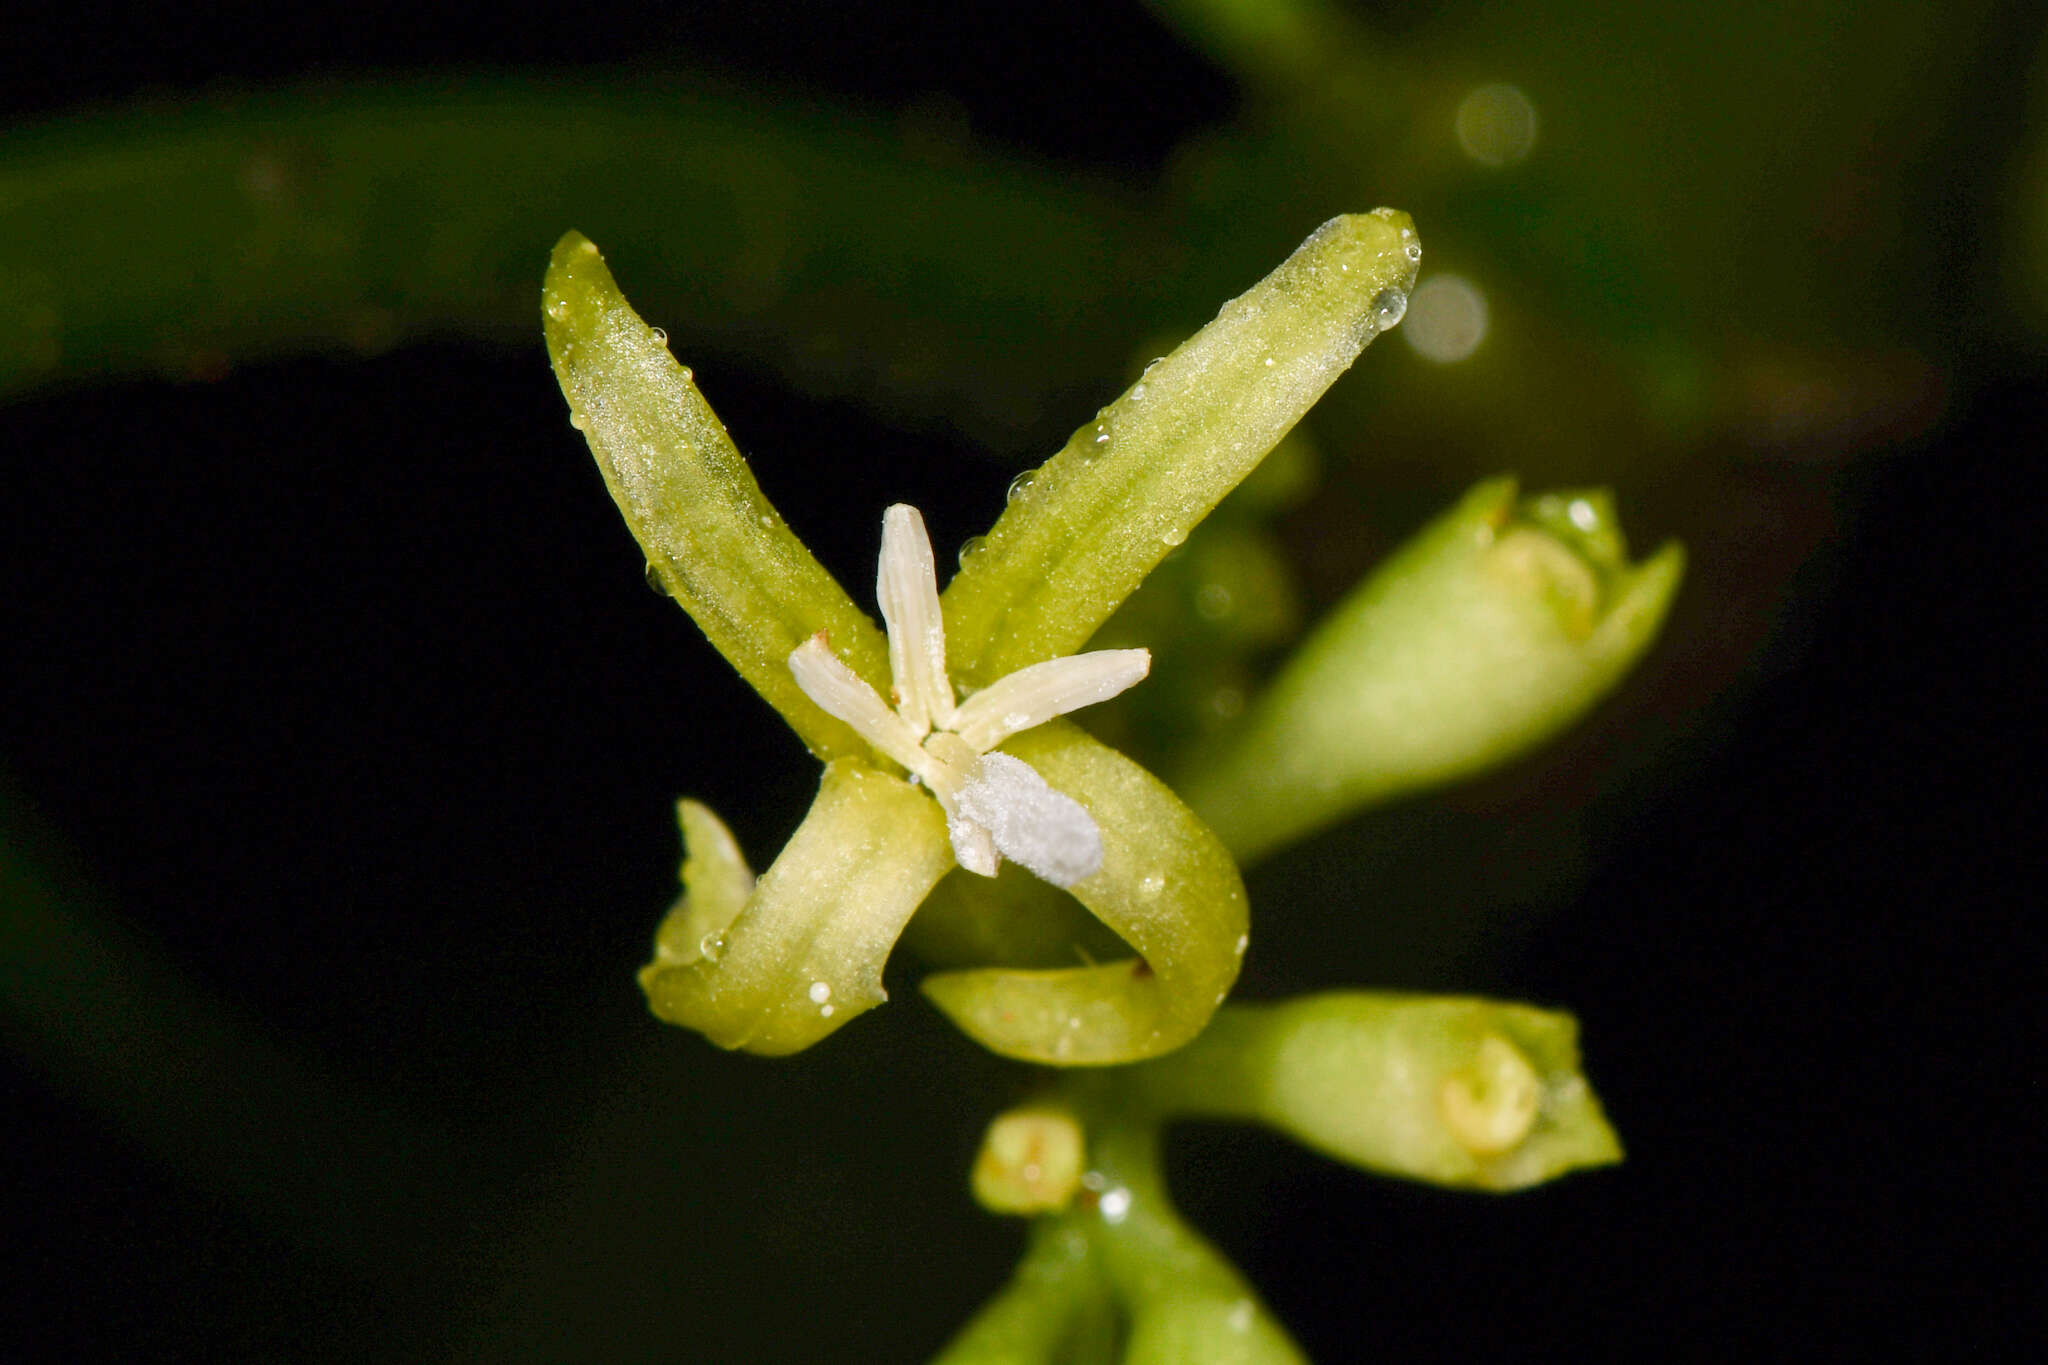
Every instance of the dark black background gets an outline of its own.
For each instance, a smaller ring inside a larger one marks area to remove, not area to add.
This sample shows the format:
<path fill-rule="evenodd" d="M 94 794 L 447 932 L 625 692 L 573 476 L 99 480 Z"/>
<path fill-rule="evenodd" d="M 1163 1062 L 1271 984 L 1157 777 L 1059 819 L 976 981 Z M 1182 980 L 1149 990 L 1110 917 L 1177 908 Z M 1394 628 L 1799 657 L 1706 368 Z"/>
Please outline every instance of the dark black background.
<path fill-rule="evenodd" d="M 647 1024 L 629 978 L 676 856 L 667 803 L 685 786 L 734 818 L 750 850 L 772 850 L 804 803 L 814 769 L 673 608 L 652 595 L 533 348 L 422 345 L 369 361 L 285 360 L 197 386 L 136 381 L 16 403 L 6 411 L 0 531 L 0 760 L 42 832 L 36 850 L 297 1058 L 463 1136 L 400 1151 L 366 1138 L 362 1168 L 325 1169 L 256 1197 L 173 1160 L 31 1064 L 6 1069 L 6 1354 L 141 1358 L 892 1359 L 927 1352 L 1004 1273 L 1010 1238 L 954 1193 L 985 1107 L 982 1072 L 903 989 L 862 1042 L 786 1065 L 710 1057 L 700 1041 Z M 2031 677 L 2023 665 L 2041 572 L 2029 475 L 2048 425 L 2048 388 L 2027 356 L 1994 350 L 1959 357 L 1949 416 L 1922 441 L 1827 475 L 1841 528 L 1730 701 L 1694 716 L 1651 774 L 1593 812 L 1603 852 L 1583 894 L 1468 985 L 1572 1007 L 1584 1022 L 1590 1071 L 1631 1151 L 1626 1166 L 1501 1201 L 1368 1180 L 1259 1134 L 1206 1128 L 1175 1139 L 1176 1190 L 1319 1359 L 1520 1357 L 1569 1346 L 1658 1355 L 1833 1353 L 1870 1332 L 1899 1355 L 1946 1347 L 1992 1359 L 2038 1341 L 2040 1160 Z M 167 21 L 64 7 L 6 22 L 39 56 L 0 96 L 12 118 L 272 80 L 473 66 L 695 67 L 880 110 L 943 95 L 987 144 L 1142 182 L 1181 136 L 1236 111 L 1231 83 L 1142 12 L 849 6 L 816 22 L 735 6 L 450 17 L 431 7 L 219 11 Z M 943 545 L 988 521 L 1007 475 L 966 447 L 781 391 L 770 376 L 731 363 L 698 371 L 773 496 L 844 582 L 863 580 L 884 501 L 923 504 Z M 593 1169 L 662 1165 L 661 1124 L 735 1128 L 702 1229 L 811 1268 L 725 1277 L 701 1247 L 667 1265 L 642 1223 L 668 1206 L 578 1187 Z M 888 1199 L 835 1203 L 835 1181 L 915 1187 L 895 1222 Z M 697 1088 L 748 1120 L 693 1111 Z M 694 1322 L 697 1335 L 655 1334 L 646 1320 Z M 534 1226 L 588 1219 L 589 1241 Z M 1331 927 L 1272 923 L 1276 941 Z"/>

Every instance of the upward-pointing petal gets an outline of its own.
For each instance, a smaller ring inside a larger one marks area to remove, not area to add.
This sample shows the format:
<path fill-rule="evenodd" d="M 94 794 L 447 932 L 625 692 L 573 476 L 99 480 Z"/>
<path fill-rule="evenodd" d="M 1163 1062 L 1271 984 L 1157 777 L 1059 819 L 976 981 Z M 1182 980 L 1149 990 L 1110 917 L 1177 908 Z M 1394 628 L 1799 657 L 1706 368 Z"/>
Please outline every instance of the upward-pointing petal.
<path fill-rule="evenodd" d="M 1143 679 L 1149 671 L 1150 651 L 1142 648 L 1098 651 L 1044 661 L 1009 674 L 960 704 L 953 729 L 977 751 L 985 753 L 1011 736 L 1079 708 L 1107 700 Z"/>
<path fill-rule="evenodd" d="M 890 659 L 899 713 L 919 738 L 934 726 L 951 729 L 955 706 L 946 671 L 944 627 L 939 604 L 933 555 L 921 514 L 914 508 L 900 503 L 886 509 L 876 592 L 888 635 Z"/>

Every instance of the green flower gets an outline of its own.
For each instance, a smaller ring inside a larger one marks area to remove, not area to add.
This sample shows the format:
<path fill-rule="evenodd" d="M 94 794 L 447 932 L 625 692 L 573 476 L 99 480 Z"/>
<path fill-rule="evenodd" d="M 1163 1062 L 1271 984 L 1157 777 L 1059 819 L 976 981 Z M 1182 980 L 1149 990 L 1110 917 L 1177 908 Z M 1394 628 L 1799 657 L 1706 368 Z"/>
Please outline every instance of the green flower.
<path fill-rule="evenodd" d="M 558 380 L 657 583 L 826 764 L 815 804 L 773 864 L 756 879 L 729 831 L 701 803 L 681 802 L 684 894 L 658 930 L 655 959 L 640 975 L 654 1012 L 728 1047 L 775 1055 L 805 1048 L 884 999 L 882 968 L 907 922 L 939 880 L 957 866 L 988 877 L 1008 857 L 1069 894 L 1135 951 L 1124 960 L 1028 970 L 999 963 L 927 975 L 922 990 L 969 1035 L 1003 1055 L 1052 1064 L 1101 1065 L 1160 1055 L 1196 1036 L 1229 992 L 1248 940 L 1245 896 L 1236 865 L 1214 832 L 1152 774 L 1058 717 L 1132 686 L 1150 669 L 1145 649 L 1077 652 L 1155 565 L 1260 461 L 1381 329 L 1398 320 L 1419 252 L 1405 215 L 1379 210 L 1335 219 L 1107 408 L 1037 472 L 941 595 L 920 518 L 907 506 L 888 510 L 877 593 L 887 635 L 852 603 L 780 519 L 687 371 L 625 301 L 592 243 L 571 232 L 557 245 L 544 289 L 544 324 Z"/>

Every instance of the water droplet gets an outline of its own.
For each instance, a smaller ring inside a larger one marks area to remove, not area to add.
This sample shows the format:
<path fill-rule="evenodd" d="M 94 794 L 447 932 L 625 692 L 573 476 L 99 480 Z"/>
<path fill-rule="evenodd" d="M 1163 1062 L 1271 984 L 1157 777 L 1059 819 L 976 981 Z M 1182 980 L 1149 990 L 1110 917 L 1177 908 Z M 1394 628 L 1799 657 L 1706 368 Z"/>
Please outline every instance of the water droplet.
<path fill-rule="evenodd" d="M 1104 1221 L 1112 1225 L 1121 1224 L 1128 1215 L 1132 1202 L 1131 1192 L 1125 1187 L 1120 1186 L 1103 1192 L 1099 1197 L 1099 1210 Z"/>
<path fill-rule="evenodd" d="M 774 521 L 773 515 L 764 513 L 759 516 L 758 520 L 760 525 L 765 528 L 772 528 Z"/>
<path fill-rule="evenodd" d="M 1273 367 L 1275 364 L 1275 358 L 1269 355 L 1264 358 L 1263 364 L 1267 367 Z"/>
<path fill-rule="evenodd" d="M 1150 874 L 1141 879 L 1139 886 L 1139 893 L 1146 898 L 1152 898 L 1157 896 L 1163 891 L 1165 884 L 1165 878 L 1156 874 Z"/>
<path fill-rule="evenodd" d="M 1030 491 L 1036 476 L 1036 470 L 1027 470 L 1015 477 L 1008 487 L 1006 494 L 1006 503 L 1014 504 L 1024 501 L 1030 497 Z"/>
<path fill-rule="evenodd" d="M 559 320 L 566 318 L 569 312 L 568 304 L 564 298 L 558 296 L 547 299 L 546 310 L 549 317 Z"/>
<path fill-rule="evenodd" d="M 570 415 L 570 423 L 572 427 L 580 431 L 587 430 L 587 419 L 581 411 L 572 409 Z"/>
<path fill-rule="evenodd" d="M 686 383 L 694 383 L 694 371 L 692 367 L 684 365 L 681 369 L 681 376 Z"/>
<path fill-rule="evenodd" d="M 1419 262 L 1422 257 L 1422 249 L 1419 243 L 1411 240 L 1404 247 L 1404 254 L 1410 262 Z"/>
<path fill-rule="evenodd" d="M 1582 498 L 1572 500 L 1567 506 L 1567 515 L 1573 525 L 1582 531 L 1591 533 L 1599 526 L 1599 513 L 1590 502 Z"/>
<path fill-rule="evenodd" d="M 1143 373 L 1148 375 L 1153 369 L 1163 361 L 1165 357 L 1161 356 L 1152 358 L 1145 366 Z"/>
<path fill-rule="evenodd" d="M 836 1007 L 829 1002 L 820 1006 L 819 1011 L 820 1017 L 827 1018 L 832 1017 L 836 1011 Z"/>
<path fill-rule="evenodd" d="M 1376 329 L 1383 330 L 1394 326 L 1399 323 L 1406 312 L 1408 304 L 1407 295 L 1397 287 L 1384 290 L 1373 300 L 1372 309 L 1373 323 Z"/>
<path fill-rule="evenodd" d="M 809 999 L 814 1003 L 823 1004 L 829 999 L 832 993 L 830 984 L 822 980 L 812 982 L 808 990 Z"/>
<path fill-rule="evenodd" d="M 1240 935 L 1234 946 L 1234 950 L 1237 955 L 1242 956 L 1246 951 L 1248 947 L 1248 934 L 1240 934 Z"/>
<path fill-rule="evenodd" d="M 650 561 L 644 566 L 644 580 L 650 590 L 663 597 L 668 597 L 670 593 L 656 565 Z"/>
<path fill-rule="evenodd" d="M 658 345 L 666 346 L 668 340 L 668 336 L 664 329 L 658 328 L 654 328 L 651 332 L 652 337 Z"/>
<path fill-rule="evenodd" d="M 1092 458 L 1107 453 L 1113 440 L 1113 425 L 1106 412 L 1099 414 L 1092 427 L 1090 439 L 1082 447 L 1084 454 Z"/>
<path fill-rule="evenodd" d="M 964 568 L 970 559 L 977 555 L 986 547 L 986 536 L 974 536 L 963 542 L 958 551 L 958 558 L 960 565 Z"/>
<path fill-rule="evenodd" d="M 714 930 L 703 935 L 699 943 L 699 951 L 704 960 L 714 963 L 720 960 L 726 948 L 727 940 L 723 932 Z"/>
<path fill-rule="evenodd" d="M 1134 403 L 1142 401 L 1146 395 L 1147 385 L 1140 380 L 1129 392 L 1129 401 Z"/>
<path fill-rule="evenodd" d="M 1177 547 L 1183 544 L 1188 536 L 1185 529 L 1175 527 L 1168 529 L 1162 533 L 1160 538 L 1162 543 L 1170 547 Z"/>

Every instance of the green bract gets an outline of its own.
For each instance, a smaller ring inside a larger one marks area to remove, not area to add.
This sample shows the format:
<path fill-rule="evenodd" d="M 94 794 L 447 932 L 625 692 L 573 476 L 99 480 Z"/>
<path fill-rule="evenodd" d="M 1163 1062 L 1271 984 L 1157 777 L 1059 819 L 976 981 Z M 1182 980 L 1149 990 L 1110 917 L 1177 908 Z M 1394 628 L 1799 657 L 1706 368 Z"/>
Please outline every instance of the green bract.
<path fill-rule="evenodd" d="M 1303 998 L 1272 1006 L 1235 1006 L 1221 1013 L 1195 1046 L 1134 1071 L 1133 1084 L 1159 1113 L 1261 1121 L 1343 1161 L 1383 1173 L 1448 1186 L 1516 1190 L 1577 1169 L 1619 1162 L 1622 1150 L 1580 1068 L 1576 1021 L 1568 1014 L 1475 998 L 1344 992 Z"/>
<path fill-rule="evenodd" d="M 654 576 L 828 767 L 817 801 L 796 835 L 756 884 L 732 838 L 703 806 L 683 805 L 686 893 L 665 922 L 642 982 L 656 1013 L 727 1046 L 780 1054 L 807 1046 L 881 1000 L 881 967 L 912 912 L 955 861 L 986 876 L 1007 855 L 1062 886 L 1138 956 L 1079 968 L 997 964 L 929 976 L 925 992 L 970 1035 L 1009 1057 L 1056 1064 L 1109 1064 L 1159 1055 L 1192 1039 L 1230 991 L 1248 938 L 1244 892 L 1233 860 L 1210 828 L 1151 774 L 1054 716 L 1129 686 L 1145 668 L 1074 654 L 1154 566 L 1263 457 L 1382 328 L 1399 320 L 1421 251 L 1405 214 L 1379 210 L 1327 222 L 1285 263 L 1159 363 L 1029 480 L 940 600 L 914 511 L 891 509 L 880 574 L 887 640 L 780 521 L 687 371 L 625 302 L 592 243 L 571 232 L 556 247 L 544 290 L 547 341 L 558 380 Z M 953 720 L 953 681 L 969 689 Z"/>
<path fill-rule="evenodd" d="M 1358 809 L 1506 762 L 1563 730 L 1612 688 L 1653 642 L 1682 577 L 1683 552 L 1674 542 L 1641 564 L 1630 564 L 1612 504 L 1605 493 L 1554 493 L 1517 502 L 1513 479 L 1482 482 L 1348 594 L 1295 652 L 1226 742 L 1202 751 L 1176 786 L 1246 862 Z"/>

